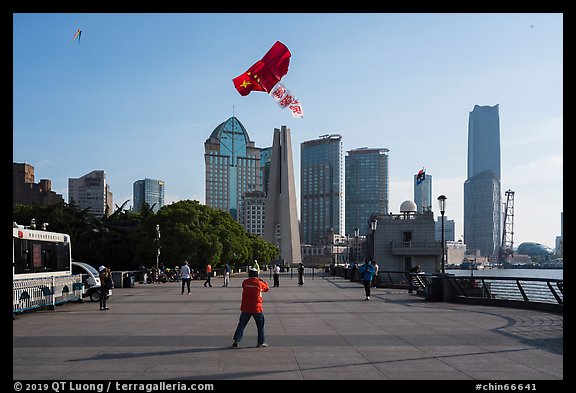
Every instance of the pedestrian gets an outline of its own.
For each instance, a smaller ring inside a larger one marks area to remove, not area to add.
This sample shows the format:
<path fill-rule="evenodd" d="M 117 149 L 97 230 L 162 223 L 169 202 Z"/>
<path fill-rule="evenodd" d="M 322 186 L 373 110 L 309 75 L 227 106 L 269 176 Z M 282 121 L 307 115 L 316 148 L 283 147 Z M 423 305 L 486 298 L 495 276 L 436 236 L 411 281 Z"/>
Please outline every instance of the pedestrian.
<path fill-rule="evenodd" d="M 205 282 L 204 283 L 205 288 L 208 284 L 211 288 L 212 287 L 211 283 L 212 267 L 210 263 L 208 263 L 206 267 L 206 273 L 207 277 Z"/>
<path fill-rule="evenodd" d="M 184 292 L 185 286 L 187 286 L 187 293 L 190 294 L 190 284 L 191 280 L 190 269 L 189 264 L 187 260 L 185 260 L 183 265 L 180 270 L 181 277 L 182 283 L 182 288 L 181 293 L 183 296 Z"/>
<path fill-rule="evenodd" d="M 421 269 L 419 265 L 416 265 L 409 270 L 409 293 L 413 293 L 413 290 L 416 288 L 413 281 L 417 279 L 413 276 L 420 273 L 421 273 Z"/>
<path fill-rule="evenodd" d="M 274 282 L 273 287 L 279 287 L 279 280 L 280 268 L 279 264 L 275 264 L 273 271 L 273 278 Z"/>
<path fill-rule="evenodd" d="M 302 262 L 299 264 L 298 271 L 298 285 L 302 286 L 304 283 L 304 266 Z"/>
<path fill-rule="evenodd" d="M 138 269 L 139 273 L 139 283 L 142 284 L 146 283 L 147 279 L 146 274 L 147 270 L 145 266 L 144 265 L 140 265 Z"/>
<path fill-rule="evenodd" d="M 223 287 L 228 287 L 229 285 L 230 276 L 231 268 L 229 264 L 227 262 L 224 268 L 224 276 L 223 274 L 224 282 Z"/>
<path fill-rule="evenodd" d="M 99 271 L 100 285 L 100 310 L 110 310 L 107 306 L 108 291 L 114 287 L 112 276 L 110 269 L 102 265 L 98 269 Z"/>
<path fill-rule="evenodd" d="M 378 280 L 378 276 L 379 266 L 376 261 L 372 261 L 372 264 L 374 268 L 374 275 L 372 281 L 372 287 L 375 288 Z"/>
<path fill-rule="evenodd" d="M 250 319 L 253 318 L 256 324 L 257 330 L 257 347 L 267 347 L 268 345 L 265 341 L 265 320 L 262 305 L 263 301 L 261 293 L 269 291 L 269 286 L 265 281 L 259 278 L 258 270 L 251 268 L 249 270 L 249 277 L 243 281 L 242 286 L 241 314 L 233 338 L 233 347 L 237 347 L 243 336 L 245 328 Z"/>
<path fill-rule="evenodd" d="M 374 266 L 370 263 L 370 259 L 366 258 L 364 264 L 360 266 L 358 270 L 360 274 L 360 277 L 364 285 L 365 291 L 365 296 L 366 294 L 365 300 L 370 300 L 371 291 L 370 293 L 371 284 L 374 273 Z"/>

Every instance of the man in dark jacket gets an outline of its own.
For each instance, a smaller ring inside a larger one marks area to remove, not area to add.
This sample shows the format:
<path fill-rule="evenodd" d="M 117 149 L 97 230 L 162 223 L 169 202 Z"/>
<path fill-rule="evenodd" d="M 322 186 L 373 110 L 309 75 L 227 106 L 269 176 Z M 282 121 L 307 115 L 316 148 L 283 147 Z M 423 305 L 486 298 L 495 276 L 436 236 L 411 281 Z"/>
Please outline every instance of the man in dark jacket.
<path fill-rule="evenodd" d="M 249 278 L 243 281 L 242 286 L 243 290 L 242 295 L 241 308 L 241 313 L 237 327 L 233 337 L 233 347 L 237 347 L 243 336 L 245 328 L 251 317 L 255 320 L 258 333 L 258 340 L 257 347 L 266 347 L 269 345 L 265 341 L 265 321 L 263 311 L 261 293 L 269 291 L 269 287 L 267 283 L 258 277 L 258 271 L 253 268 L 249 268 Z"/>
<path fill-rule="evenodd" d="M 370 296 L 371 292 L 370 290 L 373 276 L 375 271 L 374 266 L 370 263 L 370 259 L 366 258 L 364 264 L 359 267 L 359 271 L 361 279 L 364 285 L 365 291 L 365 296 L 366 294 L 365 300 L 370 300 Z"/>

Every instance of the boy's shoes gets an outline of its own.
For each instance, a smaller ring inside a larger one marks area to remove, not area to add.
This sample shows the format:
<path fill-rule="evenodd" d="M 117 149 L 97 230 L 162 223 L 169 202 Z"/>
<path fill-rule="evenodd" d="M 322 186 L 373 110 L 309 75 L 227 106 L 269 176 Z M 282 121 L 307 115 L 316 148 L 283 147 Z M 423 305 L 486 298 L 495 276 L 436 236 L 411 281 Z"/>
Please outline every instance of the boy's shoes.
<path fill-rule="evenodd" d="M 234 341 L 232 345 L 232 347 L 236 348 L 237 346 L 238 348 L 238 342 L 236 341 Z"/>
<path fill-rule="evenodd" d="M 257 347 L 260 348 L 264 347 L 268 347 L 268 344 L 266 343 L 261 343 L 263 344 L 258 344 Z"/>

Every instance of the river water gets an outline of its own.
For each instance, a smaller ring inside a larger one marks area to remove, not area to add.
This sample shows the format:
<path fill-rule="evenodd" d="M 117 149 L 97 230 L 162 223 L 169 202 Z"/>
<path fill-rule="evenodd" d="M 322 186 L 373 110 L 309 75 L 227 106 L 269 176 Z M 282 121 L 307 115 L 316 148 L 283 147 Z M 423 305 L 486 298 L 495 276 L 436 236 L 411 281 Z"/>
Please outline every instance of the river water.
<path fill-rule="evenodd" d="M 451 273 L 457 276 L 483 276 L 506 277 L 529 277 L 534 278 L 557 279 L 563 279 L 563 269 L 490 269 L 470 270 L 446 269 L 446 273 Z"/>

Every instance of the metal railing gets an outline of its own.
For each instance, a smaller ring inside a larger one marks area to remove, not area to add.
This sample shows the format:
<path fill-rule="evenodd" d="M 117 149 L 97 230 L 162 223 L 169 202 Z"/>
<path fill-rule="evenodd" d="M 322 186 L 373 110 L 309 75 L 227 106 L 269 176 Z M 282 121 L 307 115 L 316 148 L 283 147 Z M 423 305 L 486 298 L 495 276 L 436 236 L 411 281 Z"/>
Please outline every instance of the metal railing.
<path fill-rule="evenodd" d="M 563 279 L 532 278 L 528 277 L 471 276 L 458 276 L 449 274 L 444 277 L 449 288 L 440 288 L 440 297 L 445 301 L 456 301 L 487 305 L 540 308 L 557 312 L 563 312 L 564 295 L 563 290 Z M 431 280 L 437 276 L 430 274 L 413 274 L 402 271 L 387 271 L 379 270 L 377 286 L 385 288 L 410 288 L 410 279 L 413 279 L 413 288 L 418 293 L 427 296 L 437 291 L 431 287 L 439 280 Z M 357 281 L 359 280 L 359 275 L 351 276 L 353 270 L 339 267 L 333 270 L 334 275 Z"/>
<path fill-rule="evenodd" d="M 532 278 L 526 277 L 508 277 L 486 276 L 467 277 L 459 276 L 447 276 L 447 280 L 456 292 L 456 296 L 468 298 L 480 298 L 484 299 L 529 302 L 563 305 L 563 280 L 557 279 Z"/>
<path fill-rule="evenodd" d="M 45 307 L 53 308 L 56 305 L 64 302 L 81 300 L 83 291 L 82 276 L 80 274 L 69 276 L 61 276 L 27 279 L 13 279 L 13 313 L 17 313 L 38 308 Z"/>

